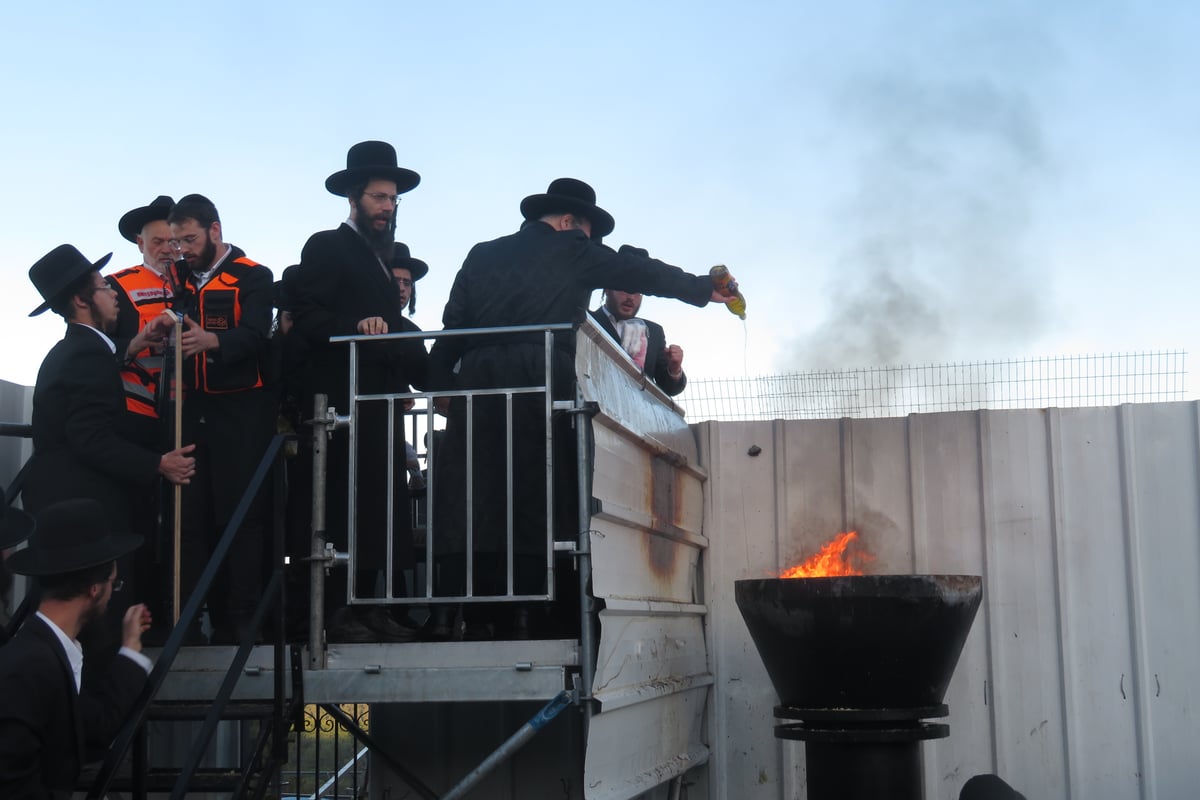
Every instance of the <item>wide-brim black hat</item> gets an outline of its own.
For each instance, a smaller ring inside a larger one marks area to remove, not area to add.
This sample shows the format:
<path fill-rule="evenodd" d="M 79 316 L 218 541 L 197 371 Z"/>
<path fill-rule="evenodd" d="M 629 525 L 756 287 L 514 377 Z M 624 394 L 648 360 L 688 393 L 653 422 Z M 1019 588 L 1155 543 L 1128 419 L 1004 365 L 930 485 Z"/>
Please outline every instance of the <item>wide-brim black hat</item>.
<path fill-rule="evenodd" d="M 329 176 L 325 183 L 327 190 L 336 195 L 347 196 L 350 188 L 357 184 L 366 183 L 373 179 L 391 180 L 395 182 L 397 194 L 402 194 L 415 188 L 420 183 L 420 175 L 414 171 L 398 166 L 395 149 L 389 143 L 377 141 L 366 141 L 353 145 L 348 152 L 346 161 L 347 167 Z"/>
<path fill-rule="evenodd" d="M 30 317 L 39 315 L 49 309 L 52 303 L 79 277 L 89 272 L 101 269 L 111 258 L 112 252 L 95 262 L 91 262 L 72 245 L 64 244 L 55 248 L 36 262 L 29 270 L 29 278 L 45 301 L 30 313 Z"/>
<path fill-rule="evenodd" d="M 118 229 L 123 238 L 131 242 L 135 242 L 145 225 L 154 221 L 166 221 L 174 205 L 173 199 L 169 196 L 157 196 L 150 204 L 132 210 L 123 215 L 118 222 Z"/>
<path fill-rule="evenodd" d="M 0 550 L 10 548 L 25 540 L 34 532 L 36 525 L 34 518 L 29 514 L 19 509 L 12 508 L 2 502 L 5 494 L 4 487 L 0 485 Z"/>
<path fill-rule="evenodd" d="M 613 231 L 615 224 L 614 218 L 606 211 L 596 205 L 596 195 L 591 186 L 584 182 L 573 178 L 560 178 L 551 182 L 546 193 L 528 196 L 521 202 L 520 209 L 525 220 L 536 220 L 547 214 L 558 213 L 572 213 L 586 218 L 591 224 L 591 238 L 598 241 Z"/>
<path fill-rule="evenodd" d="M 389 262 L 389 268 L 400 268 L 409 270 L 414 282 L 428 274 L 429 268 L 426 262 L 411 256 L 409 246 L 402 242 L 395 242 L 393 246 L 393 252 Z"/>
<path fill-rule="evenodd" d="M 103 506 L 94 499 L 80 498 L 62 501 L 49 506 L 36 514 L 36 529 L 30 537 L 27 547 L 9 556 L 8 565 L 14 573 L 28 575 L 49 575 L 69 573 L 112 561 L 137 549 L 142 543 L 142 537 L 124 532 L 113 532 L 110 528 Z"/>

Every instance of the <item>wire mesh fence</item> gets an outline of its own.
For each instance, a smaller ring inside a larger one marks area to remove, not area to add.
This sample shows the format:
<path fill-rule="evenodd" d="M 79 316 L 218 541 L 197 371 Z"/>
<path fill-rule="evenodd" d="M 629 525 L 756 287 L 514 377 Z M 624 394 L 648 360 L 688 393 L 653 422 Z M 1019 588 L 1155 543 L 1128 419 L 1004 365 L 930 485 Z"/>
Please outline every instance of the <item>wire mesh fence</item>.
<path fill-rule="evenodd" d="M 917 413 L 960 410 L 1098 406 L 1185 399 L 1186 351 L 1064 356 L 934 365 L 847 369 L 739 378 L 695 380 L 674 400 L 686 409 L 688 421 L 721 420 L 748 420 L 891 417 Z"/>

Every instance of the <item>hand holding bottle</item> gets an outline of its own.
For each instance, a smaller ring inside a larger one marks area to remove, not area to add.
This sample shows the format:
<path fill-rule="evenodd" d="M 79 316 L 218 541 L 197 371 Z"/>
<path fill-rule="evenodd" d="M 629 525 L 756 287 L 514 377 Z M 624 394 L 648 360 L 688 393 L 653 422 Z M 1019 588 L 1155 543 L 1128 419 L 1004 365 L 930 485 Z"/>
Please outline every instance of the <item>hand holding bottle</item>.
<path fill-rule="evenodd" d="M 710 274 L 713 284 L 713 290 L 712 301 L 724 303 L 729 311 L 744 320 L 746 308 L 745 298 L 740 291 L 737 283 L 725 265 L 716 265 L 710 269 Z"/>

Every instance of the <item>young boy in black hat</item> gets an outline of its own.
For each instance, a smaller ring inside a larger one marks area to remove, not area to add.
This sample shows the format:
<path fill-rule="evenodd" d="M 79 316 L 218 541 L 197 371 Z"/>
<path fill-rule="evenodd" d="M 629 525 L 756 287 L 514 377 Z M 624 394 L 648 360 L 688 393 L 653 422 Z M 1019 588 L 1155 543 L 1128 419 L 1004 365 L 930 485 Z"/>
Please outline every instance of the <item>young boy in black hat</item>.
<path fill-rule="evenodd" d="M 0 648 L 0 798 L 47 798 L 72 791 L 88 753 L 107 749 L 141 691 L 151 664 L 141 652 L 141 634 L 150 624 L 149 612 L 143 604 L 132 605 L 124 614 L 121 650 L 94 691 L 81 691 L 84 655 L 77 639 L 85 626 L 103 615 L 114 592 L 121 588 L 115 561 L 140 546 L 141 537 L 111 531 L 101 505 L 94 500 L 74 499 L 51 505 L 37 515 L 37 528 L 26 547 L 8 558 L 13 572 L 36 577 L 42 596 L 36 615 L 29 618 L 11 642 Z"/>

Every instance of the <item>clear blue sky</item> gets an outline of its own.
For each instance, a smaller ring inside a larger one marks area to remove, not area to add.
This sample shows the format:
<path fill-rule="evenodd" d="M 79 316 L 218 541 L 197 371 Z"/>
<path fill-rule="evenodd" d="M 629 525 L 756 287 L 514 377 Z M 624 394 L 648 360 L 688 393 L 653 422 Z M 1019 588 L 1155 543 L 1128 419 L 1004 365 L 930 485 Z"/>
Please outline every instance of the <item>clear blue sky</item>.
<path fill-rule="evenodd" d="M 588 180 L 618 224 L 609 244 L 632 243 L 693 272 L 726 262 L 742 282 L 750 307 L 746 326 L 716 306 L 702 310 L 652 297 L 642 307 L 684 350 L 692 378 L 807 368 L 1173 348 L 1200 356 L 1195 304 L 1200 243 L 1200 62 L 1200 4 L 1184 2 L 848 2 L 630 3 L 547 5 L 245 2 L 96 4 L 72 2 L 6 7 L 0 34 L 0 211 L 6 260 L 0 304 L 0 378 L 29 384 L 63 326 L 55 316 L 25 317 L 40 300 L 25 275 L 36 258 L 63 241 L 95 258 L 114 250 L 114 269 L 140 260 L 115 229 L 120 214 L 161 194 L 206 193 L 220 208 L 226 238 L 277 271 L 296 261 L 306 236 L 344 220 L 346 204 L 322 188 L 355 141 L 385 138 L 424 179 L 400 207 L 398 234 L 433 270 L 419 285 L 418 325 L 436 330 L 452 278 L 471 244 L 516 230 L 519 200 L 563 174 Z"/>

